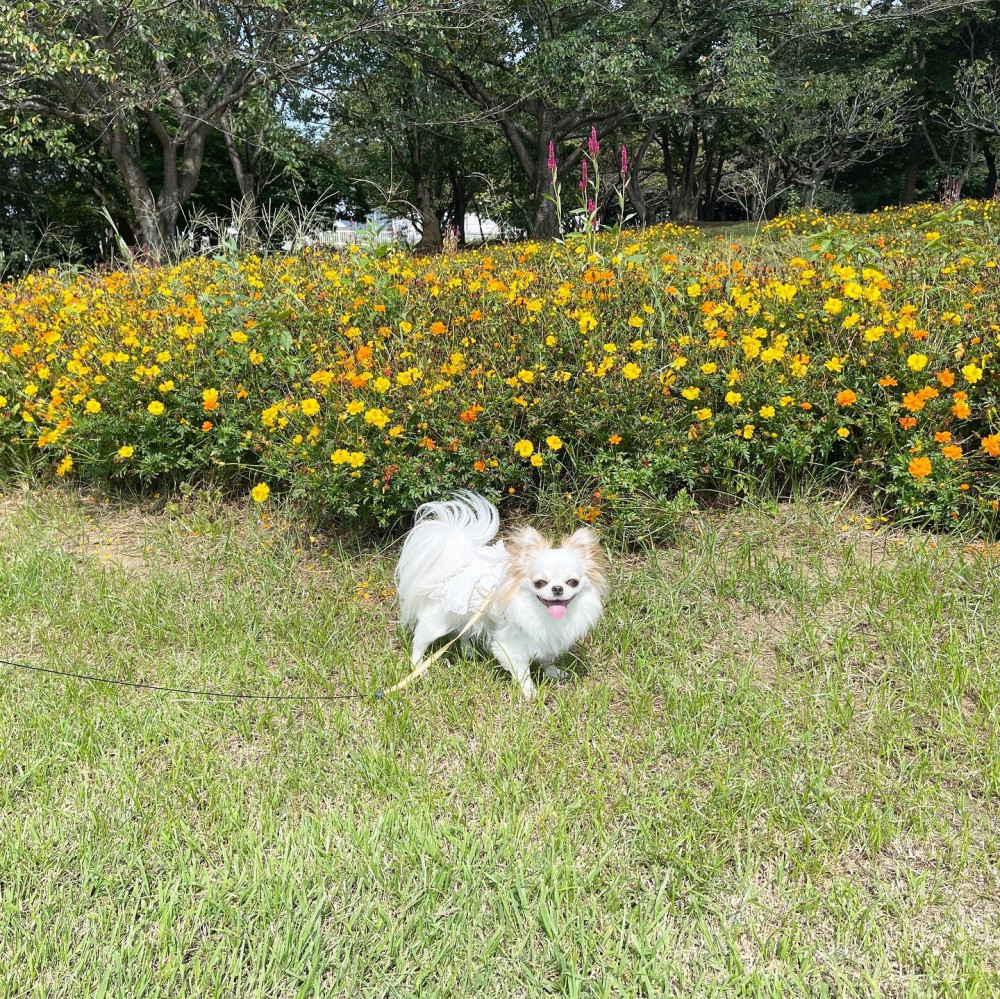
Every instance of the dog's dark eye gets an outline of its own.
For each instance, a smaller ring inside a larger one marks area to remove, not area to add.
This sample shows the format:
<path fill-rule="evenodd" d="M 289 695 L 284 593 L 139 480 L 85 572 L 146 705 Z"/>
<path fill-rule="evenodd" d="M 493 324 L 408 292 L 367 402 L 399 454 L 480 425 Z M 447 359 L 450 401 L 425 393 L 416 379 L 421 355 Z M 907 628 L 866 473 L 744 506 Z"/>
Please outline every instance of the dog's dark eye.
<path fill-rule="evenodd" d="M 570 579 L 566 581 L 567 585 L 573 588 L 577 587 L 579 584 L 579 580 L 575 579 Z"/>
<path fill-rule="evenodd" d="M 546 581 L 541 579 L 535 580 L 533 584 L 536 589 L 541 589 L 546 585 Z"/>

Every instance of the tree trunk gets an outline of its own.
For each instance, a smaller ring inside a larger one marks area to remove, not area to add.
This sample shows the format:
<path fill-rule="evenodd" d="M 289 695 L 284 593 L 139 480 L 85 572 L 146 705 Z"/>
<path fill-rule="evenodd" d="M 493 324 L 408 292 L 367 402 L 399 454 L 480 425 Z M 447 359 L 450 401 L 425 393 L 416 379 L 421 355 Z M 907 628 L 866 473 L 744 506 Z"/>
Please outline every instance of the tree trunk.
<path fill-rule="evenodd" d="M 920 136 L 914 134 L 909 141 L 907 163 L 900 200 L 902 205 L 912 205 L 915 200 L 922 143 Z"/>
<path fill-rule="evenodd" d="M 648 129 L 638 147 L 633 151 L 626 185 L 626 193 L 630 206 L 634 212 L 637 223 L 642 226 L 651 224 L 653 212 L 642 188 L 641 179 L 641 171 L 645 156 L 650 144 L 656 136 L 656 127 Z"/>
<path fill-rule="evenodd" d="M 764 196 L 765 200 L 763 206 L 762 217 L 768 220 L 775 218 L 779 213 L 781 200 L 775 196 L 779 179 L 779 169 L 768 160 Z"/>
<path fill-rule="evenodd" d="M 121 177 L 134 215 L 136 226 L 135 236 L 139 239 L 153 260 L 160 261 L 164 254 L 165 242 L 160 227 L 156 199 L 139 163 L 133 154 L 125 132 L 119 125 L 115 125 L 104 137 L 104 144 L 115 163 Z"/>
<path fill-rule="evenodd" d="M 997 191 L 997 180 L 998 182 L 996 159 L 989 142 L 984 141 L 983 146 L 983 152 L 988 171 L 986 189 L 984 196 L 988 199 L 995 198 Z"/>
<path fill-rule="evenodd" d="M 183 206 L 196 188 L 204 157 L 204 148 L 207 128 L 203 126 L 195 130 L 181 143 L 170 140 L 167 136 L 160 136 L 164 177 L 159 196 L 155 195 L 123 128 L 117 124 L 102 136 L 102 143 L 114 161 L 124 184 L 138 229 L 137 233 L 151 259 L 158 263 L 165 262 L 176 233 Z M 177 158 L 182 147 L 183 153 L 179 164 Z"/>
<path fill-rule="evenodd" d="M 671 221 L 680 223 L 695 222 L 698 216 L 698 204 L 701 186 L 699 173 L 697 167 L 699 148 L 699 137 L 697 129 L 692 126 L 688 139 L 687 146 L 682 163 L 680 175 L 671 193 Z"/>
<path fill-rule="evenodd" d="M 711 155 L 706 154 L 705 173 L 705 195 L 701 213 L 702 220 L 708 222 L 715 222 L 718 194 L 724 169 L 725 157 L 720 151 L 716 162 L 713 164 Z"/>
<path fill-rule="evenodd" d="M 559 234 L 559 226 L 554 203 L 547 199 L 536 199 L 536 205 L 529 239 L 536 240 L 543 240 L 556 238 Z"/>
<path fill-rule="evenodd" d="M 434 207 L 430 182 L 425 178 L 421 177 L 415 181 L 416 204 L 420 214 L 421 224 L 421 238 L 413 250 L 417 253 L 429 253 L 441 251 L 443 245 L 442 230 Z"/>
<path fill-rule="evenodd" d="M 243 141 L 241 150 L 235 138 L 232 117 L 228 114 L 223 117 L 220 128 L 225 141 L 228 155 L 239 187 L 241 198 L 238 210 L 234 212 L 234 222 L 240 221 L 240 235 L 251 244 L 256 244 L 259 239 L 257 212 L 258 200 L 258 174 L 260 147 L 253 147 L 249 142 Z"/>
<path fill-rule="evenodd" d="M 458 233 L 458 240 L 459 246 L 465 247 L 467 239 L 465 221 L 468 210 L 467 183 L 467 176 L 462 168 L 453 168 L 450 172 L 450 180 L 452 191 L 452 207 L 453 223 Z"/>

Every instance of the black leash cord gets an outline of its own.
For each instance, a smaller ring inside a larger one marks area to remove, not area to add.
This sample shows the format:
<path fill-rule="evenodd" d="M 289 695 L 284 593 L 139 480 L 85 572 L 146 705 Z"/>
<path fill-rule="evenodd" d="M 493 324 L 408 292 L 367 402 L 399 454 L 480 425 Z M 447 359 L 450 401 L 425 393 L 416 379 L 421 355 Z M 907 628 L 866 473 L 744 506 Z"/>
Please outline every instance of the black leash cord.
<path fill-rule="evenodd" d="M 265 695 L 241 693 L 233 693 L 162 686 L 65 671 L 30 665 L 18 662 L 0 659 L 1 665 L 33 672 L 106 684 L 167 693 L 184 694 L 201 697 L 237 700 L 298 701 L 372 700 L 368 695 L 360 694 L 325 695 Z M 383 691 L 379 691 L 374 695 L 374 699 L 379 699 Z"/>

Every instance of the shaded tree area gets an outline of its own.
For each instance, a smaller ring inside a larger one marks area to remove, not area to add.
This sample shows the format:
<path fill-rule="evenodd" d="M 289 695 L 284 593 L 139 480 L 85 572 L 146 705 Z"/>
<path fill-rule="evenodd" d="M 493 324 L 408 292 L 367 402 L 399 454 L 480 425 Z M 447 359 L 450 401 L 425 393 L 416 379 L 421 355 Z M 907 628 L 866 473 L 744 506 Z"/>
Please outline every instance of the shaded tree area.
<path fill-rule="evenodd" d="M 550 155 L 563 182 L 564 208 L 570 208 L 587 135 L 594 128 L 607 158 L 605 176 L 616 177 L 621 145 L 630 151 L 624 198 L 630 224 L 762 219 L 797 206 L 862 210 L 921 199 L 995 195 L 1000 130 L 1000 14 L 997 3 L 971 0 L 886 0 L 862 6 L 815 0 L 720 0 L 710 5 L 680 0 L 492 0 L 307 0 L 301 3 L 144 0 L 30 0 L 0 11 L 0 241 L 6 267 L 69 255 L 96 261 L 120 238 L 158 260 L 189 246 L 198 220 L 209 214 L 235 220 L 249 245 L 262 236 L 259 220 L 282 205 L 357 218 L 408 218 L 420 234 L 421 252 L 465 241 L 467 218 L 489 218 L 507 232 L 547 238 L 574 222 L 555 215 Z M 599 218 L 618 219 L 618 195 L 608 183 L 596 208 Z"/>

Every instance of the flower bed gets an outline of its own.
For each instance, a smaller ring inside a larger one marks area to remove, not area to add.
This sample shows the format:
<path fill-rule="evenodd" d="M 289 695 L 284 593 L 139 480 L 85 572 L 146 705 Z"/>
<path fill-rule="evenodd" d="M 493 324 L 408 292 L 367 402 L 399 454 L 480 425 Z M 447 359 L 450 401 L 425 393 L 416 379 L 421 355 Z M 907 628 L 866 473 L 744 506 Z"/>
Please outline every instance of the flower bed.
<path fill-rule="evenodd" d="M 174 268 L 73 275 L 51 271 L 0 287 L 0 468 L 9 473 L 29 468 L 84 480 L 146 483 L 191 479 L 208 473 L 256 490 L 257 499 L 283 494 L 316 503 L 342 526 L 387 526 L 410 514 L 416 502 L 461 485 L 498 497 L 544 489 L 571 496 L 579 518 L 610 519 L 626 508 L 655 509 L 679 492 L 779 492 L 802 480 L 858 485 L 888 514 L 944 523 L 973 518 L 980 527 L 991 522 L 1000 500 L 997 350 L 1000 248 L 992 203 L 964 203 L 945 213 L 928 206 L 860 217 L 795 216 L 775 222 L 763 241 L 745 246 L 673 225 L 552 244 L 520 244 L 423 259 L 390 252 L 311 253 L 263 259 L 192 259 Z"/>

